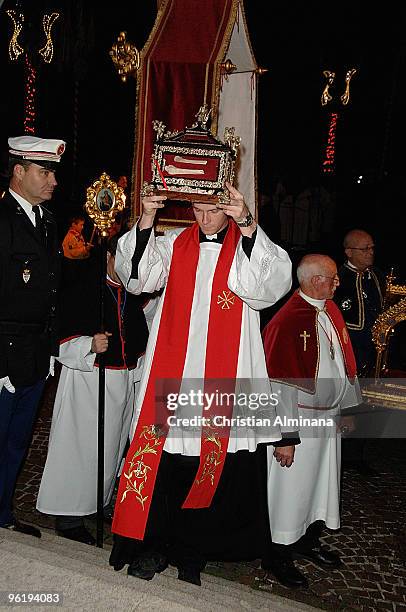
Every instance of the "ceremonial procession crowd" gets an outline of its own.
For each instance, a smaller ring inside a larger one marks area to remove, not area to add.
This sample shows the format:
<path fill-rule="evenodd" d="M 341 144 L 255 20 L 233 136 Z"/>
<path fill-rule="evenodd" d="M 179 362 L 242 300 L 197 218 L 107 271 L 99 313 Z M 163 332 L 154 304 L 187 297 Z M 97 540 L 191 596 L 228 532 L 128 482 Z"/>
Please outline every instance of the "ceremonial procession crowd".
<path fill-rule="evenodd" d="M 55 221 L 46 207 L 57 185 L 56 172 L 66 145 L 63 141 L 26 136 L 9 139 L 9 188 L 0 202 L 0 527 L 40 537 L 38 528 L 19 521 L 13 511 L 13 492 L 29 443 L 44 384 L 58 360 L 60 370 L 46 462 L 37 500 L 38 511 L 55 516 L 57 534 L 90 545 L 96 542 L 85 526 L 85 518 L 97 512 L 97 416 L 100 355 L 104 355 L 105 381 L 104 513 L 114 535 L 110 566 L 147 581 L 170 564 L 178 568 L 178 579 L 200 586 L 202 571 L 209 560 L 239 561 L 256 559 L 288 588 L 308 587 L 308 581 L 293 561 L 303 558 L 332 572 L 342 564 L 338 552 L 320 544 L 323 528 L 340 529 L 341 439 L 356 427 L 350 410 L 362 403 L 358 377 L 368 374 L 376 358 L 370 330 L 383 305 L 383 277 L 374 266 L 374 240 L 365 230 L 354 228 L 342 238 L 346 261 L 340 269 L 328 254 L 307 253 L 296 266 L 298 288 L 292 291 L 292 264 L 287 252 L 273 241 L 254 220 L 242 193 L 229 183 L 224 186 L 230 199 L 224 205 L 193 201 L 194 224 L 159 235 L 154 228 L 157 212 L 166 206 L 166 195 L 143 196 L 141 216 L 130 230 L 111 235 L 107 242 L 107 273 L 104 288 L 91 264 L 87 273 L 60 284 L 61 246 Z M 75 217 L 62 245 L 66 259 L 92 260 L 92 244 L 82 239 L 83 218 Z M 278 304 L 285 297 L 283 304 L 261 330 L 260 311 Z M 353 440 L 351 460 L 363 465 L 362 440 Z M 103 296 L 105 313 L 102 326 L 99 304 Z"/>

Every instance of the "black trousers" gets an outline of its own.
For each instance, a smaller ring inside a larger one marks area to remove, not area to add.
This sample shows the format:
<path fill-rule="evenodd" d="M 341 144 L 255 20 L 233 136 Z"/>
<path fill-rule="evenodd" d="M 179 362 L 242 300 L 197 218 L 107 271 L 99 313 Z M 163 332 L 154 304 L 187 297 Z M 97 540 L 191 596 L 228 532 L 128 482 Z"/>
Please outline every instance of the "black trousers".
<path fill-rule="evenodd" d="M 0 392 L 0 526 L 12 523 L 14 519 L 12 504 L 13 495 L 18 475 L 30 443 L 34 423 L 45 380 L 41 380 L 30 386 L 16 388 L 15 393 L 11 393 L 4 388 Z"/>
<path fill-rule="evenodd" d="M 316 521 L 308 527 L 305 534 L 298 540 L 292 544 L 286 545 L 276 543 L 272 543 L 270 547 L 262 561 L 262 566 L 265 570 L 271 560 L 292 560 L 292 552 L 305 552 L 320 545 L 320 537 L 324 525 L 323 521 Z"/>
<path fill-rule="evenodd" d="M 259 447 L 255 453 L 244 451 L 227 454 L 220 481 L 210 507 L 203 509 L 181 509 L 194 480 L 199 464 L 199 457 L 187 457 L 164 452 L 159 467 L 144 540 L 140 541 L 115 535 L 109 564 L 131 563 L 141 556 L 157 554 L 163 555 L 175 566 L 202 570 L 208 560 L 240 561 L 261 558 L 267 547 L 269 528 L 267 515 L 264 448 Z"/>

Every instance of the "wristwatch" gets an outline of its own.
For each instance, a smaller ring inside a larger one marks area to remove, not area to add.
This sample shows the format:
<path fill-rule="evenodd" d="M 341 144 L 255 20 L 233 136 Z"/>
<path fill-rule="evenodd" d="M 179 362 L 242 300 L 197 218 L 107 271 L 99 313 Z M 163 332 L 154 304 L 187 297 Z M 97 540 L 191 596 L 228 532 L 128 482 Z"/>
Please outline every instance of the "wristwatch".
<path fill-rule="evenodd" d="M 254 220 L 252 215 L 251 212 L 248 212 L 247 216 L 245 217 L 240 221 L 236 221 L 236 224 L 240 227 L 248 227 L 252 225 L 253 221 Z"/>

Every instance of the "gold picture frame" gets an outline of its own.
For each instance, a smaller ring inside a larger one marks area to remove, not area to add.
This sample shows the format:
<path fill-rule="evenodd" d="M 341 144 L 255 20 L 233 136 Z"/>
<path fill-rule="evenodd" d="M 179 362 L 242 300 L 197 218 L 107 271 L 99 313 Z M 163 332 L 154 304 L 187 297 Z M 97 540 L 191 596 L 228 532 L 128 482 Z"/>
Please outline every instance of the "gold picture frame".
<path fill-rule="evenodd" d="M 118 213 L 122 212 L 125 207 L 126 199 L 123 188 L 118 186 L 116 182 L 112 180 L 108 174 L 103 172 L 100 177 L 96 180 L 87 188 L 86 195 L 86 202 L 84 207 L 89 217 L 93 222 L 102 237 L 108 237 L 110 228 L 113 224 Z"/>

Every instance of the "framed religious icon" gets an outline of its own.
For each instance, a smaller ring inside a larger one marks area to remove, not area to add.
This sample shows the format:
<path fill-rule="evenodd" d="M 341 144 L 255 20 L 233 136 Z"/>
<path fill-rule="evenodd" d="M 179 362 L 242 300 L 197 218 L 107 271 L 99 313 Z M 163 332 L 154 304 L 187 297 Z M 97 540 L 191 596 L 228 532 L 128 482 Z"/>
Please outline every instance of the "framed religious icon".
<path fill-rule="evenodd" d="M 85 207 L 87 213 L 102 237 L 107 237 L 109 234 L 109 229 L 113 224 L 118 213 L 122 212 L 125 206 L 125 197 L 123 188 L 119 186 L 105 173 L 104 173 L 87 188 L 87 197 Z"/>
<path fill-rule="evenodd" d="M 115 197 L 113 193 L 110 189 L 103 189 L 99 191 L 97 198 L 97 205 L 100 211 L 105 212 L 109 211 L 112 207 L 114 202 Z"/>

